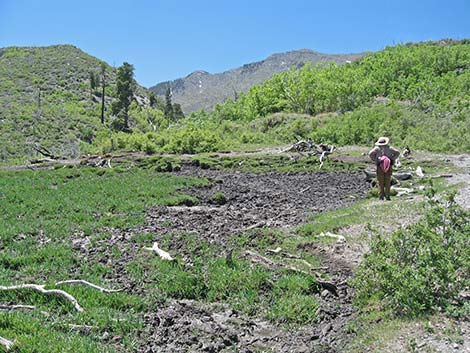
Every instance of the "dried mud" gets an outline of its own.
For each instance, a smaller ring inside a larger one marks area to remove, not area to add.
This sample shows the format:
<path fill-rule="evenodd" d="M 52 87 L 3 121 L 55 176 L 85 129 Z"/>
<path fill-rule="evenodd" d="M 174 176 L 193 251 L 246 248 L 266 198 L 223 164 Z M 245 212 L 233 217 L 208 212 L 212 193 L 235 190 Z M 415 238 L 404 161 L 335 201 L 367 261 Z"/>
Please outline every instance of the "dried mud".
<path fill-rule="evenodd" d="M 311 214 L 345 207 L 364 197 L 370 188 L 362 174 L 343 172 L 289 173 L 272 172 L 263 174 L 202 170 L 189 165 L 177 174 L 204 177 L 210 181 L 208 186 L 183 191 L 197 198 L 200 203 L 192 206 L 160 206 L 149 209 L 146 215 L 144 224 L 128 231 L 110 229 L 108 238 L 97 241 L 92 247 L 85 239 L 75 243 L 76 249 L 82 252 L 84 257 L 112 265 L 113 271 L 107 275 L 125 285 L 131 293 L 145 295 L 145 290 L 135 285 L 127 272 L 127 263 L 143 253 L 141 244 L 131 241 L 135 234 L 151 234 L 153 241 L 161 241 L 171 233 L 171 242 L 165 250 L 179 254 L 184 258 L 190 255 L 185 248 L 184 234 L 190 233 L 195 237 L 215 245 L 220 249 L 227 249 L 233 236 L 258 227 L 289 229 L 307 221 Z M 339 260 L 342 256 L 331 256 L 331 252 L 342 250 L 321 245 L 302 250 L 308 251 L 324 260 L 328 277 L 338 285 L 338 296 L 334 295 L 325 290 L 315 295 L 320 304 L 317 323 L 290 329 L 272 323 L 261 317 L 249 317 L 222 304 L 211 304 L 185 300 L 174 301 L 170 304 L 155 308 L 144 316 L 144 327 L 139 338 L 142 343 L 139 352 L 338 352 L 348 338 L 345 326 L 354 312 L 351 302 L 353 292 L 346 283 L 352 274 L 351 264 Z M 108 250 L 112 247 L 120 249 L 120 254 L 117 258 Z"/>

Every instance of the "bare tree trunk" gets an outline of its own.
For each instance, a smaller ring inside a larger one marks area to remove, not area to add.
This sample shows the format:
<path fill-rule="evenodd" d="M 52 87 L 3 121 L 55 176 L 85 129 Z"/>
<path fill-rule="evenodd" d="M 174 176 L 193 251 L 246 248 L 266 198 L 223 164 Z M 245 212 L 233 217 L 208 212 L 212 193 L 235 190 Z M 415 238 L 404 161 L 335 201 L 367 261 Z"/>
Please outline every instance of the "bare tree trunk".
<path fill-rule="evenodd" d="M 105 77 L 103 73 L 102 78 L 102 94 L 101 111 L 101 124 L 104 124 L 104 120 L 105 102 Z"/>

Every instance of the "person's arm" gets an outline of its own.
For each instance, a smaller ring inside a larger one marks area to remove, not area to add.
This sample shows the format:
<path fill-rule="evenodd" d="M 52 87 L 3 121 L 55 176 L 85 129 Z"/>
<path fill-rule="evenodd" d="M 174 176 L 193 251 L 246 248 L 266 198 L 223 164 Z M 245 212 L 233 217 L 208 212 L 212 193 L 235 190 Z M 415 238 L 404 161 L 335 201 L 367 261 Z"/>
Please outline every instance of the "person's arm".
<path fill-rule="evenodd" d="M 378 157 L 377 152 L 378 154 L 379 149 L 380 148 L 376 147 L 375 148 L 371 150 L 368 154 L 371 160 L 375 163 L 377 163 Z"/>
<path fill-rule="evenodd" d="M 392 163 L 396 161 L 395 160 L 400 156 L 400 151 L 398 151 L 398 150 L 394 148 L 390 148 L 391 154 L 391 159 Z"/>

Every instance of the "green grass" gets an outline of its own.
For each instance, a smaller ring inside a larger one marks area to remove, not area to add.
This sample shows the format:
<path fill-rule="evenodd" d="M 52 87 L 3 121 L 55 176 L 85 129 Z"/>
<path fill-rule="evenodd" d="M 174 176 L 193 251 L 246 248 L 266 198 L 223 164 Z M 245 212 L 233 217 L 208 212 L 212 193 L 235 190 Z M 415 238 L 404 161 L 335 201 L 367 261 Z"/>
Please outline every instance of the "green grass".
<path fill-rule="evenodd" d="M 79 314 L 70 303 L 58 297 L 44 295 L 27 289 L 10 292 L 0 292 L 0 302 L 33 305 L 38 309 L 31 311 L 0 312 L 0 336 L 17 340 L 18 352 L 94 352 L 133 351 L 140 343 L 136 338 L 143 325 L 142 318 L 145 312 L 175 299 L 192 299 L 209 303 L 226 303 L 236 310 L 286 325 L 302 325 L 315 322 L 318 304 L 313 295 L 319 291 L 312 277 L 268 269 L 252 263 L 243 256 L 242 249 L 249 247 L 262 251 L 276 244 L 283 244 L 287 234 L 276 230 L 256 230 L 260 235 L 249 240 L 250 236 L 234 237 L 230 245 L 234 249 L 231 258 L 224 255 L 225 250 L 188 234 L 183 236 L 181 244 L 187 257 L 183 261 L 180 254 L 175 262 L 166 262 L 141 248 L 152 243 L 155 235 L 135 233 L 127 244 L 105 248 L 99 243 L 112 236 L 113 229 L 129 230 L 143 222 L 146 209 L 156 205 L 171 205 L 196 201 L 181 192 L 185 188 L 196 185 L 204 185 L 207 181 L 200 179 L 174 176 L 154 171 L 153 165 L 162 161 L 160 157 L 141 168 L 129 169 L 119 166 L 111 170 L 88 168 L 59 168 L 49 171 L 0 172 L 0 284 L 5 285 L 28 283 L 46 284 L 46 288 L 56 288 L 55 283 L 60 280 L 80 278 L 108 288 L 119 288 L 120 284 L 114 278 L 113 259 L 118 259 L 130 245 L 143 250 L 125 264 L 126 274 L 133 285 L 145 288 L 145 297 L 127 292 L 104 294 L 90 288 L 70 285 L 60 287 L 75 297 L 85 311 Z M 96 248 L 100 254 L 87 258 L 72 242 L 87 240 L 90 248 Z M 173 249 L 178 238 L 169 233 L 160 243 L 166 249 Z M 71 324 L 93 326 L 85 334 L 78 329 L 71 328 Z M 302 256 L 316 264 L 315 259 Z M 273 255 L 275 261 L 283 260 Z"/>
<path fill-rule="evenodd" d="M 210 303 L 219 302 L 226 303 L 236 310 L 250 315 L 263 316 L 275 322 L 291 325 L 313 323 L 316 319 L 316 310 L 318 304 L 312 295 L 319 291 L 314 277 L 292 273 L 285 273 L 281 270 L 272 271 L 258 265 L 252 265 L 237 249 L 230 258 L 220 255 L 222 249 L 211 245 L 201 240 L 196 241 L 189 233 L 185 238 L 185 253 L 191 254 L 190 259 L 185 261 L 167 262 L 155 257 L 147 257 L 137 258 L 128 265 L 128 270 L 135 281 L 148 280 L 143 284 L 155 303 L 163 303 L 172 299 L 192 299 Z M 284 312 L 284 307 L 289 307 L 290 311 Z"/>
<path fill-rule="evenodd" d="M 92 245 L 97 241 L 109 237 L 110 228 L 126 229 L 143 222 L 145 208 L 161 204 L 176 204 L 188 198 L 178 191 L 188 186 L 205 184 L 204 180 L 172 176 L 139 169 L 128 171 L 90 169 L 63 168 L 51 171 L 0 172 L 0 248 L 0 284 L 7 285 L 26 283 L 47 284 L 51 289 L 56 281 L 78 277 L 105 287 L 119 287 L 119 283 L 110 284 L 104 279 L 112 273 L 112 264 L 102 264 L 83 257 L 73 247 L 72 240 L 89 238 Z M 0 335 L 17 340 L 20 352 L 96 352 L 113 351 L 118 344 L 130 351 L 135 343 L 133 336 L 142 325 L 141 316 L 147 305 L 145 298 L 126 293 L 104 294 L 92 289 L 73 286 L 63 287 L 79 301 L 85 312 L 77 313 L 69 303 L 57 297 L 45 296 L 27 289 L 13 292 L 0 292 L 0 302 L 11 302 L 38 306 L 38 310 L 29 312 L 0 313 Z M 91 334 L 83 335 L 68 327 L 66 323 L 92 325 Z M 105 332 L 111 337 L 119 337 L 115 344 L 108 344 L 108 340 L 101 338 Z M 109 249 L 110 253 L 119 256 L 117 249 Z M 42 315 L 39 310 L 49 312 L 47 316 Z"/>

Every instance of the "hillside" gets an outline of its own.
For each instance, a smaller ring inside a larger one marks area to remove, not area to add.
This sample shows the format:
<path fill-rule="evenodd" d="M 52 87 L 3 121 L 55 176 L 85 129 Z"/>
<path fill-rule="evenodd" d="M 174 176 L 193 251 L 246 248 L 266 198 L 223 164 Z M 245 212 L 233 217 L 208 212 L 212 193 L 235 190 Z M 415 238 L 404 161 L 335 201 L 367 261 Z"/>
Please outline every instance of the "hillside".
<path fill-rule="evenodd" d="M 102 61 L 70 45 L 57 45 L 45 47 L 10 47 L 0 49 L 0 121 L 0 162 L 15 158 L 33 154 L 33 146 L 39 144 L 56 154 L 69 156 L 78 155 L 83 146 L 92 140 L 97 130 L 101 128 L 100 121 L 101 96 L 98 87 L 90 93 L 90 72 L 98 74 Z M 106 97 L 106 104 L 109 108 L 115 87 L 115 70 L 106 63 L 106 78 L 107 82 Z M 137 92 L 141 95 L 145 94 L 143 87 L 138 87 Z"/>
<path fill-rule="evenodd" d="M 97 143 L 106 152 L 118 149 L 190 153 L 253 149 L 262 147 L 291 144 L 299 138 L 311 138 L 317 141 L 343 146 L 348 145 L 371 145 L 379 136 L 388 135 L 397 146 L 439 152 L 448 152 L 462 153 L 470 150 L 470 41 L 443 40 L 436 42 L 414 43 L 389 47 L 346 65 L 338 65 L 330 62 L 316 65 L 306 65 L 299 69 L 276 74 L 262 84 L 253 86 L 236 100 L 229 99 L 210 112 L 197 112 L 167 129 L 148 134 L 132 135 L 117 134 Z"/>
<path fill-rule="evenodd" d="M 223 103 L 229 98 L 233 99 L 242 92 L 245 92 L 254 85 L 259 84 L 271 78 L 274 74 L 287 71 L 294 67 L 299 68 L 303 66 L 308 62 L 314 64 L 320 61 L 333 61 L 340 65 L 360 58 L 365 54 L 355 54 L 333 55 L 320 53 L 307 49 L 274 54 L 264 60 L 243 65 L 243 66 L 221 73 L 211 74 L 205 71 L 196 71 L 183 78 L 172 81 L 161 82 L 149 89 L 159 96 L 164 96 L 168 87 L 171 88 L 174 102 L 181 104 L 184 112 L 189 113 L 203 109 L 208 110 L 212 110 L 217 103 Z"/>

